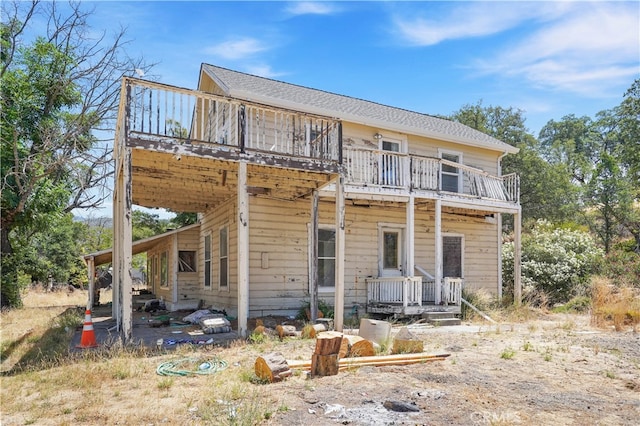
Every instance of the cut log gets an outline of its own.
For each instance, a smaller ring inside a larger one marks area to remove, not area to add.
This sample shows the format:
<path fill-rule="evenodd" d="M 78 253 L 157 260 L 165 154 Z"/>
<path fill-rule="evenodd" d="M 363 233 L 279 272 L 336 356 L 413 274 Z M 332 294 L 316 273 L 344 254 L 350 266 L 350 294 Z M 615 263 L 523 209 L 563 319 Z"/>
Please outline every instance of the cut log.
<path fill-rule="evenodd" d="M 329 376 L 338 374 L 339 368 L 339 360 L 337 352 L 336 354 L 325 355 L 313 354 L 311 364 L 311 376 Z"/>
<path fill-rule="evenodd" d="M 313 354 L 322 355 L 328 355 L 339 354 L 343 338 L 343 334 L 339 332 L 330 331 L 332 332 L 322 332 L 316 335 L 316 346 Z"/>
<path fill-rule="evenodd" d="M 256 376 L 263 380 L 267 381 L 271 383 L 280 381 L 290 376 L 292 372 L 286 360 L 280 352 L 274 352 L 260 356 L 256 360 L 254 368 Z"/>
<path fill-rule="evenodd" d="M 420 353 L 424 351 L 424 342 L 412 333 L 409 331 L 407 327 L 402 327 L 394 339 L 392 354 Z"/>
<path fill-rule="evenodd" d="M 372 342 L 363 338 L 364 337 L 353 335 L 344 335 L 340 353 L 340 358 L 351 357 L 371 356 L 375 355 L 375 350 Z"/>
<path fill-rule="evenodd" d="M 276 327 L 276 331 L 281 340 L 286 336 L 296 336 L 296 327 L 292 325 L 277 325 Z"/>
<path fill-rule="evenodd" d="M 323 324 L 307 324 L 304 328 L 302 332 L 302 337 L 305 338 L 316 338 L 318 334 L 327 330 L 326 326 Z"/>

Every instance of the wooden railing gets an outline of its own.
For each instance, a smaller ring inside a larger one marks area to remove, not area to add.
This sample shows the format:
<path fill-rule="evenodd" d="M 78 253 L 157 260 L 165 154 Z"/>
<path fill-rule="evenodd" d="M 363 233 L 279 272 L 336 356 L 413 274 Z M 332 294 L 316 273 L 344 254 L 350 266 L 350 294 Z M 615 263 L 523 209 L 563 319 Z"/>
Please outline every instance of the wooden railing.
<path fill-rule="evenodd" d="M 451 192 L 464 196 L 519 203 L 519 180 L 516 174 L 501 176 L 495 176 L 476 168 L 438 158 L 410 155 L 387 151 L 349 147 L 345 147 L 343 161 L 346 171 L 346 183 L 365 186 L 372 186 L 434 191 Z M 442 169 L 444 165 L 455 173 L 448 172 L 449 184 L 442 186 Z"/>
<path fill-rule="evenodd" d="M 134 79 L 125 78 L 123 84 L 126 88 L 126 122 L 125 137 L 151 141 L 162 141 L 180 144 L 210 144 L 233 147 L 241 151 L 254 150 L 300 157 L 341 162 L 341 125 L 339 120 L 256 104 L 206 93 Z"/>
<path fill-rule="evenodd" d="M 397 304 L 401 304 L 405 307 L 414 305 L 421 306 L 423 298 L 422 295 L 422 277 L 391 277 L 387 278 L 366 278 L 369 303 Z"/>
<path fill-rule="evenodd" d="M 424 280 L 419 276 L 417 277 L 404 277 L 370 278 L 366 279 L 369 303 L 392 304 L 407 306 L 419 306 L 436 303 L 436 295 L 439 290 L 441 294 L 440 300 L 443 305 L 460 305 L 462 296 L 463 279 L 459 278 L 445 278 L 439 289 L 434 280 Z"/>

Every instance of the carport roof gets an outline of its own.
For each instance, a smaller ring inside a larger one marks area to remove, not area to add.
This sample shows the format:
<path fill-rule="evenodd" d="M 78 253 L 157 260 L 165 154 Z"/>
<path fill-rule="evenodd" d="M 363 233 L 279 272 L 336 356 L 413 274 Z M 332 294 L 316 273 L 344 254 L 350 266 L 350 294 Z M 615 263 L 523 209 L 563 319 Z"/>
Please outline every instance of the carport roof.
<path fill-rule="evenodd" d="M 173 230 L 161 234 L 132 242 L 132 253 L 133 255 L 148 251 L 150 249 L 160 241 L 179 233 L 199 227 L 201 224 L 193 224 Z M 94 265 L 97 266 L 112 262 L 113 252 L 113 248 L 108 249 L 88 254 L 83 256 L 84 261 L 87 262 L 93 257 Z"/>

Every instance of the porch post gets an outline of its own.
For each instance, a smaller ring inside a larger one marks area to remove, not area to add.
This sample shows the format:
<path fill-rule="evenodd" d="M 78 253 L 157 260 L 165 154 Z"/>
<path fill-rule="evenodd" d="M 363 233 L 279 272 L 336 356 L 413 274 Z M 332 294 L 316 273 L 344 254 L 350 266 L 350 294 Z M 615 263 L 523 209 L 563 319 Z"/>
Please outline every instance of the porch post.
<path fill-rule="evenodd" d="M 319 215 L 318 211 L 319 197 L 318 189 L 314 189 L 312 193 L 311 214 L 311 224 L 309 244 L 310 260 L 310 272 L 309 276 L 310 282 L 310 306 L 311 322 L 314 324 L 317 318 L 318 306 L 318 231 Z"/>
<path fill-rule="evenodd" d="M 88 302 L 87 309 L 92 309 L 95 300 L 94 296 L 95 286 L 95 260 L 92 255 L 87 261 L 88 279 Z"/>
<path fill-rule="evenodd" d="M 247 334 L 247 326 L 249 310 L 249 202 L 247 188 L 247 162 L 241 161 L 238 167 L 238 175 L 237 202 L 238 206 L 237 229 L 237 243 L 238 261 L 237 265 L 238 285 L 238 334 L 245 338 Z"/>
<path fill-rule="evenodd" d="M 514 305 L 520 305 L 522 300 L 521 273 L 521 210 L 514 214 Z"/>
<path fill-rule="evenodd" d="M 442 245 L 441 212 L 442 208 L 440 199 L 435 199 L 435 222 L 434 226 L 435 230 L 435 282 L 436 280 L 435 304 L 437 305 L 441 304 L 443 269 L 443 249 Z"/>
<path fill-rule="evenodd" d="M 503 289 L 502 270 L 503 272 L 502 263 L 502 214 L 497 212 L 497 246 L 498 262 L 497 266 L 498 274 L 498 281 L 497 294 L 498 300 L 501 300 L 503 295 Z"/>
<path fill-rule="evenodd" d="M 406 268 L 407 270 L 405 275 L 412 278 L 415 274 L 415 198 L 412 192 L 411 193 L 407 204 L 406 219 Z"/>
<path fill-rule="evenodd" d="M 129 342 L 132 337 L 132 278 L 131 274 L 132 256 L 132 193 L 131 170 L 131 149 L 122 147 L 119 151 L 119 163 L 116 169 L 116 178 L 114 194 L 114 260 L 113 268 L 114 274 L 114 303 L 118 303 L 119 306 L 115 308 L 121 321 L 117 322 L 124 342 Z M 119 291 L 116 295 L 116 287 Z"/>
<path fill-rule="evenodd" d="M 335 274 L 335 288 L 334 327 L 336 331 L 343 331 L 344 313 L 344 282 L 345 260 L 345 211 L 344 188 L 344 178 L 341 174 L 336 180 L 336 212 L 335 216 L 336 224 L 335 256 L 336 260 Z"/>
<path fill-rule="evenodd" d="M 172 298 L 171 302 L 175 305 L 178 301 L 178 273 L 179 267 L 178 244 L 178 235 L 179 234 L 175 233 L 172 238 Z"/>

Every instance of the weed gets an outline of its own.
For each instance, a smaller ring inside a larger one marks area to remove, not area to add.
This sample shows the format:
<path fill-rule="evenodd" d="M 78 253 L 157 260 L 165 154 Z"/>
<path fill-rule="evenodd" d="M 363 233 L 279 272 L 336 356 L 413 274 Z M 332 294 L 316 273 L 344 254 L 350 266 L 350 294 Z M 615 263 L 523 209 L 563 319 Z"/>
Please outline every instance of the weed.
<path fill-rule="evenodd" d="M 609 378 L 610 379 L 615 379 L 616 377 L 615 373 L 609 370 L 605 370 L 605 377 Z"/>
<path fill-rule="evenodd" d="M 532 343 L 528 341 L 525 341 L 523 345 L 523 350 L 527 352 L 529 351 L 533 351 L 534 349 Z"/>
<path fill-rule="evenodd" d="M 174 378 L 172 377 L 164 377 L 158 381 L 157 388 L 160 390 L 168 390 L 173 386 L 174 382 Z"/>
<path fill-rule="evenodd" d="M 503 359 L 507 359 L 508 360 L 512 359 L 515 355 L 515 350 L 509 347 L 506 347 L 502 352 L 500 357 Z"/>

